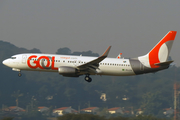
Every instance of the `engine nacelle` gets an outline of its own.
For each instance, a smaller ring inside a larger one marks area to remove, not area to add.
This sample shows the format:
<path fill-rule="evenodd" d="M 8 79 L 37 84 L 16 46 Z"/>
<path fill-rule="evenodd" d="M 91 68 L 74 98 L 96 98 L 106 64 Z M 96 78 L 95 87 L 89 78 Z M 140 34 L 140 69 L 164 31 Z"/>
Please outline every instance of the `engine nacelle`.
<path fill-rule="evenodd" d="M 77 75 L 77 69 L 72 67 L 64 66 L 62 66 L 58 68 L 59 75 L 60 74 L 64 76 L 71 77 L 77 77 L 80 75 Z"/>

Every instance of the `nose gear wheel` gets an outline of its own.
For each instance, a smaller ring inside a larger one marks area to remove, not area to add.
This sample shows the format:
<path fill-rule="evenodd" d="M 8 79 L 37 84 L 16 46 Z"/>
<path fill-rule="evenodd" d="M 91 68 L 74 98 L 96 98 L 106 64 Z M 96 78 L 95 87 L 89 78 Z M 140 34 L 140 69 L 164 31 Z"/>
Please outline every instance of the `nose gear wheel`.
<path fill-rule="evenodd" d="M 18 73 L 19 78 L 20 77 L 22 76 L 21 71 Z"/>

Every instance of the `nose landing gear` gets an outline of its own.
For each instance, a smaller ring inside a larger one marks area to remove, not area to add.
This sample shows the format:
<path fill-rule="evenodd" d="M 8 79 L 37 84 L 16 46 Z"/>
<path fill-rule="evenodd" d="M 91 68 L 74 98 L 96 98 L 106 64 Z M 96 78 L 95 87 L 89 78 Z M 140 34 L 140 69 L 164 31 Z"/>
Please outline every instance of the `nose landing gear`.
<path fill-rule="evenodd" d="M 91 77 L 88 76 L 90 75 L 86 75 L 84 79 L 86 80 L 84 81 L 91 82 L 92 81 Z"/>
<path fill-rule="evenodd" d="M 19 71 L 18 76 L 21 77 L 22 76 L 21 71 Z"/>

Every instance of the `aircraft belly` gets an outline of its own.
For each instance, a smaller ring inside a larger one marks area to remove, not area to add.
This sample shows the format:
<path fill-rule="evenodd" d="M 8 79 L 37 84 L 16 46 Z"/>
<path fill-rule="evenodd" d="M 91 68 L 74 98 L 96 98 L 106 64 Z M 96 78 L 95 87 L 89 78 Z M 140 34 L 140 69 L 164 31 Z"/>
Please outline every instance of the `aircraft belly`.
<path fill-rule="evenodd" d="M 43 69 L 36 68 L 38 69 L 22 69 L 20 70 L 30 71 L 34 71 L 47 72 L 59 72 L 57 70 L 53 70 Z"/>
<path fill-rule="evenodd" d="M 130 63 L 132 67 L 132 69 L 136 75 L 148 73 L 152 72 L 156 72 L 160 70 L 166 69 L 170 66 L 168 65 L 163 66 L 156 68 L 151 68 L 147 67 L 143 64 L 137 59 L 130 59 Z"/>
<path fill-rule="evenodd" d="M 42 68 L 44 69 L 40 68 L 31 68 L 26 64 L 19 64 L 18 66 L 14 67 L 14 68 L 22 70 L 31 71 L 36 71 L 49 72 L 56 72 L 59 70 L 53 70 L 50 68 Z M 56 67 L 56 66 L 55 65 L 55 67 Z"/>
<path fill-rule="evenodd" d="M 115 67 L 107 67 L 109 68 L 102 67 L 101 70 L 102 71 L 101 75 L 106 75 L 121 76 L 128 76 L 135 75 L 135 74 L 131 68 L 132 67 L 121 67 L 117 66 Z"/>

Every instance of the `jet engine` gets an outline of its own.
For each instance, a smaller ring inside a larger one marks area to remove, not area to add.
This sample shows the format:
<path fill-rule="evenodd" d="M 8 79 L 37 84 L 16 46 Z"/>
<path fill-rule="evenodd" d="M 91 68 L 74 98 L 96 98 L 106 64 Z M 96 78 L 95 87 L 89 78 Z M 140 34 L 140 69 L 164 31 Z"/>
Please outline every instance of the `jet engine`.
<path fill-rule="evenodd" d="M 64 76 L 71 77 L 79 77 L 79 75 L 77 75 L 77 69 L 72 67 L 64 66 L 62 66 L 58 68 L 59 75 L 60 74 Z"/>

